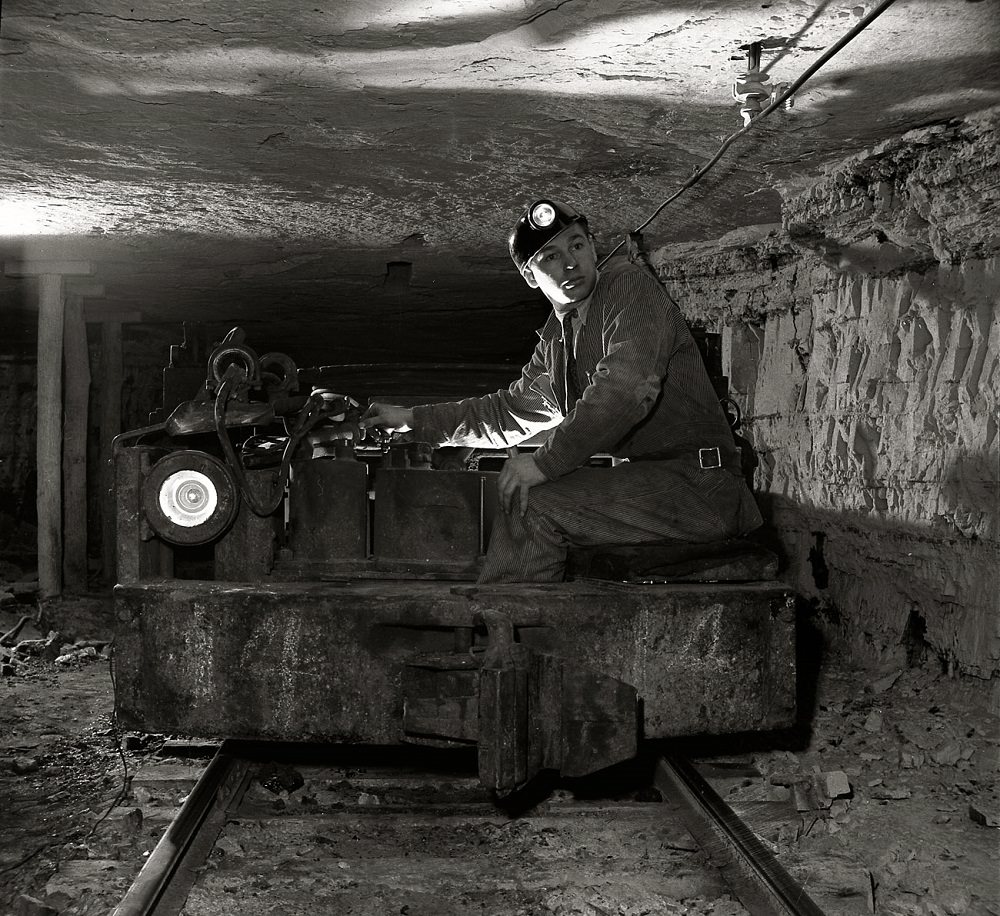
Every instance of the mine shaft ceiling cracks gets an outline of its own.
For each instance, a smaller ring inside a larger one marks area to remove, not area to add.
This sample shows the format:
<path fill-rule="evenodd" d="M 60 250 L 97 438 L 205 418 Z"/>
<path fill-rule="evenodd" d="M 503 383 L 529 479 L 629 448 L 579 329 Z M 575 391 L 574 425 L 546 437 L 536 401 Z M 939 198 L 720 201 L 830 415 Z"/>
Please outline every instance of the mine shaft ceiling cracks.
<path fill-rule="evenodd" d="M 510 268 L 503 239 L 515 213 L 536 192 L 568 198 L 591 216 L 601 244 L 609 248 L 712 155 L 720 141 L 741 124 L 731 92 L 743 46 L 761 40 L 772 81 L 792 81 L 873 4 L 822 2 L 664 2 L 637 0 L 345 2 L 320 6 L 223 0 L 184 8 L 157 2 L 139 7 L 103 0 L 82 10 L 65 2 L 4 3 L 0 34 L 1 252 L 5 261 L 57 256 L 93 260 L 107 307 L 140 312 L 150 321 L 241 321 L 283 345 L 316 345 L 313 328 L 332 321 L 361 334 L 365 320 L 387 322 L 393 348 L 437 358 L 429 314 L 510 309 L 531 323 L 535 299 Z M 646 232 L 649 244 L 713 238 L 739 226 L 780 221 L 779 183 L 817 174 L 824 165 L 914 127 L 1000 103 L 995 2 L 900 0 L 802 89 L 793 110 L 769 118 Z M 0 303 L 13 310 L 31 307 L 22 281 L 0 279 Z M 393 279 L 387 264 L 410 263 L 405 282 Z"/>

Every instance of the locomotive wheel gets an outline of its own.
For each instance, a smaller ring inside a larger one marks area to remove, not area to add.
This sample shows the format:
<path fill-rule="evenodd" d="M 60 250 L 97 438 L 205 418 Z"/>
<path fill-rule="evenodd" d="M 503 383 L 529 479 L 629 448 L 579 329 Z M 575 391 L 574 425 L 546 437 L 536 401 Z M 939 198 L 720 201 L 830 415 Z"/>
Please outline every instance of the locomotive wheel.
<path fill-rule="evenodd" d="M 206 543 L 218 537 L 233 523 L 238 507 L 237 489 L 231 474 L 219 460 L 205 452 L 187 450 L 171 453 L 154 464 L 142 485 L 142 507 L 153 530 L 164 540 L 177 545 L 194 545 Z"/>

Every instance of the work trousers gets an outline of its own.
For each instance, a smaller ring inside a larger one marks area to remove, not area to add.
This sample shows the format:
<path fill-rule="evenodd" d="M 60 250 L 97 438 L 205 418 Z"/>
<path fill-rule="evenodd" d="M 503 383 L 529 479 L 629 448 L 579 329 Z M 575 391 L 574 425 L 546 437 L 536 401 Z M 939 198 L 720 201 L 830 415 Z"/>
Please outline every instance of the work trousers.
<path fill-rule="evenodd" d="M 581 468 L 556 480 L 530 488 L 527 511 L 521 516 L 516 505 L 511 513 L 497 512 L 479 583 L 563 581 L 568 548 L 572 545 L 638 544 L 665 539 L 704 543 L 745 534 L 762 524 L 759 512 L 744 479 L 722 468 L 701 469 L 696 462 L 686 458 L 666 461 L 632 461 L 609 468 Z"/>

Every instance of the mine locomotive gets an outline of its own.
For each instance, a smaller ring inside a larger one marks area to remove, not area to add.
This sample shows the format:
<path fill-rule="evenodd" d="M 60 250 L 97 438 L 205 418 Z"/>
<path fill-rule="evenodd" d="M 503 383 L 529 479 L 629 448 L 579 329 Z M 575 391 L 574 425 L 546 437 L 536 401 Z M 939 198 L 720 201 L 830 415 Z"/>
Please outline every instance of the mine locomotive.
<path fill-rule="evenodd" d="M 166 734 L 286 741 L 477 748 L 481 781 L 501 795 L 517 791 L 542 770 L 577 777 L 633 757 L 641 739 L 779 729 L 791 725 L 795 714 L 793 597 L 775 578 L 775 555 L 754 544 L 616 546 L 571 550 L 566 581 L 559 584 L 475 585 L 497 506 L 495 479 L 504 454 L 433 448 L 423 442 L 362 439 L 357 424 L 369 400 L 412 404 L 447 398 L 459 374 L 466 394 L 499 388 L 483 366 L 447 372 L 440 367 L 347 366 L 301 369 L 284 353 L 257 354 L 237 328 L 197 366 L 183 346 L 173 347 L 164 375 L 164 406 L 145 427 L 120 435 L 114 449 L 118 545 L 115 672 L 117 713 L 125 727 Z"/>

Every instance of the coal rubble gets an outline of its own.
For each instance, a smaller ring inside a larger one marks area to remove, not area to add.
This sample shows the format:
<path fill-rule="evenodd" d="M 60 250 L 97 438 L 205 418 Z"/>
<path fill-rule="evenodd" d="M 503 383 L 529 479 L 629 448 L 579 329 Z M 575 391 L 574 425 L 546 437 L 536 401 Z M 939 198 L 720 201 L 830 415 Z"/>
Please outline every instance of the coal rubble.
<path fill-rule="evenodd" d="M 894 916 L 1000 916 L 1000 800 L 997 793 L 1000 722 L 990 710 L 982 681 L 953 677 L 930 660 L 917 667 L 865 672 L 832 662 L 822 669 L 804 735 L 778 749 L 760 737 L 752 754 L 734 742 L 734 758 L 699 761 L 720 794 L 829 916 L 869 912 Z M 0 607 L 0 627 L 5 635 L 27 615 L 12 645 L 0 647 L 0 663 L 11 671 L 0 679 L 0 808 L 5 818 L 0 840 L 0 914 L 107 914 L 124 894 L 198 777 L 206 759 L 156 759 L 162 740 L 152 736 L 120 734 L 113 724 L 113 697 L 106 638 L 39 630 L 30 605 Z M 268 813 L 282 803 L 296 807 L 316 801 L 295 770 L 277 766 L 264 770 L 248 792 Z"/>
<path fill-rule="evenodd" d="M 1000 913 L 1000 798 L 996 787 L 1000 763 L 1000 723 L 987 707 L 982 685 L 949 677 L 934 666 L 879 673 L 829 669 L 823 673 L 807 742 L 796 749 L 756 753 L 743 773 L 728 779 L 713 779 L 720 793 L 829 915 L 865 912 L 901 916 L 983 916 Z"/>

